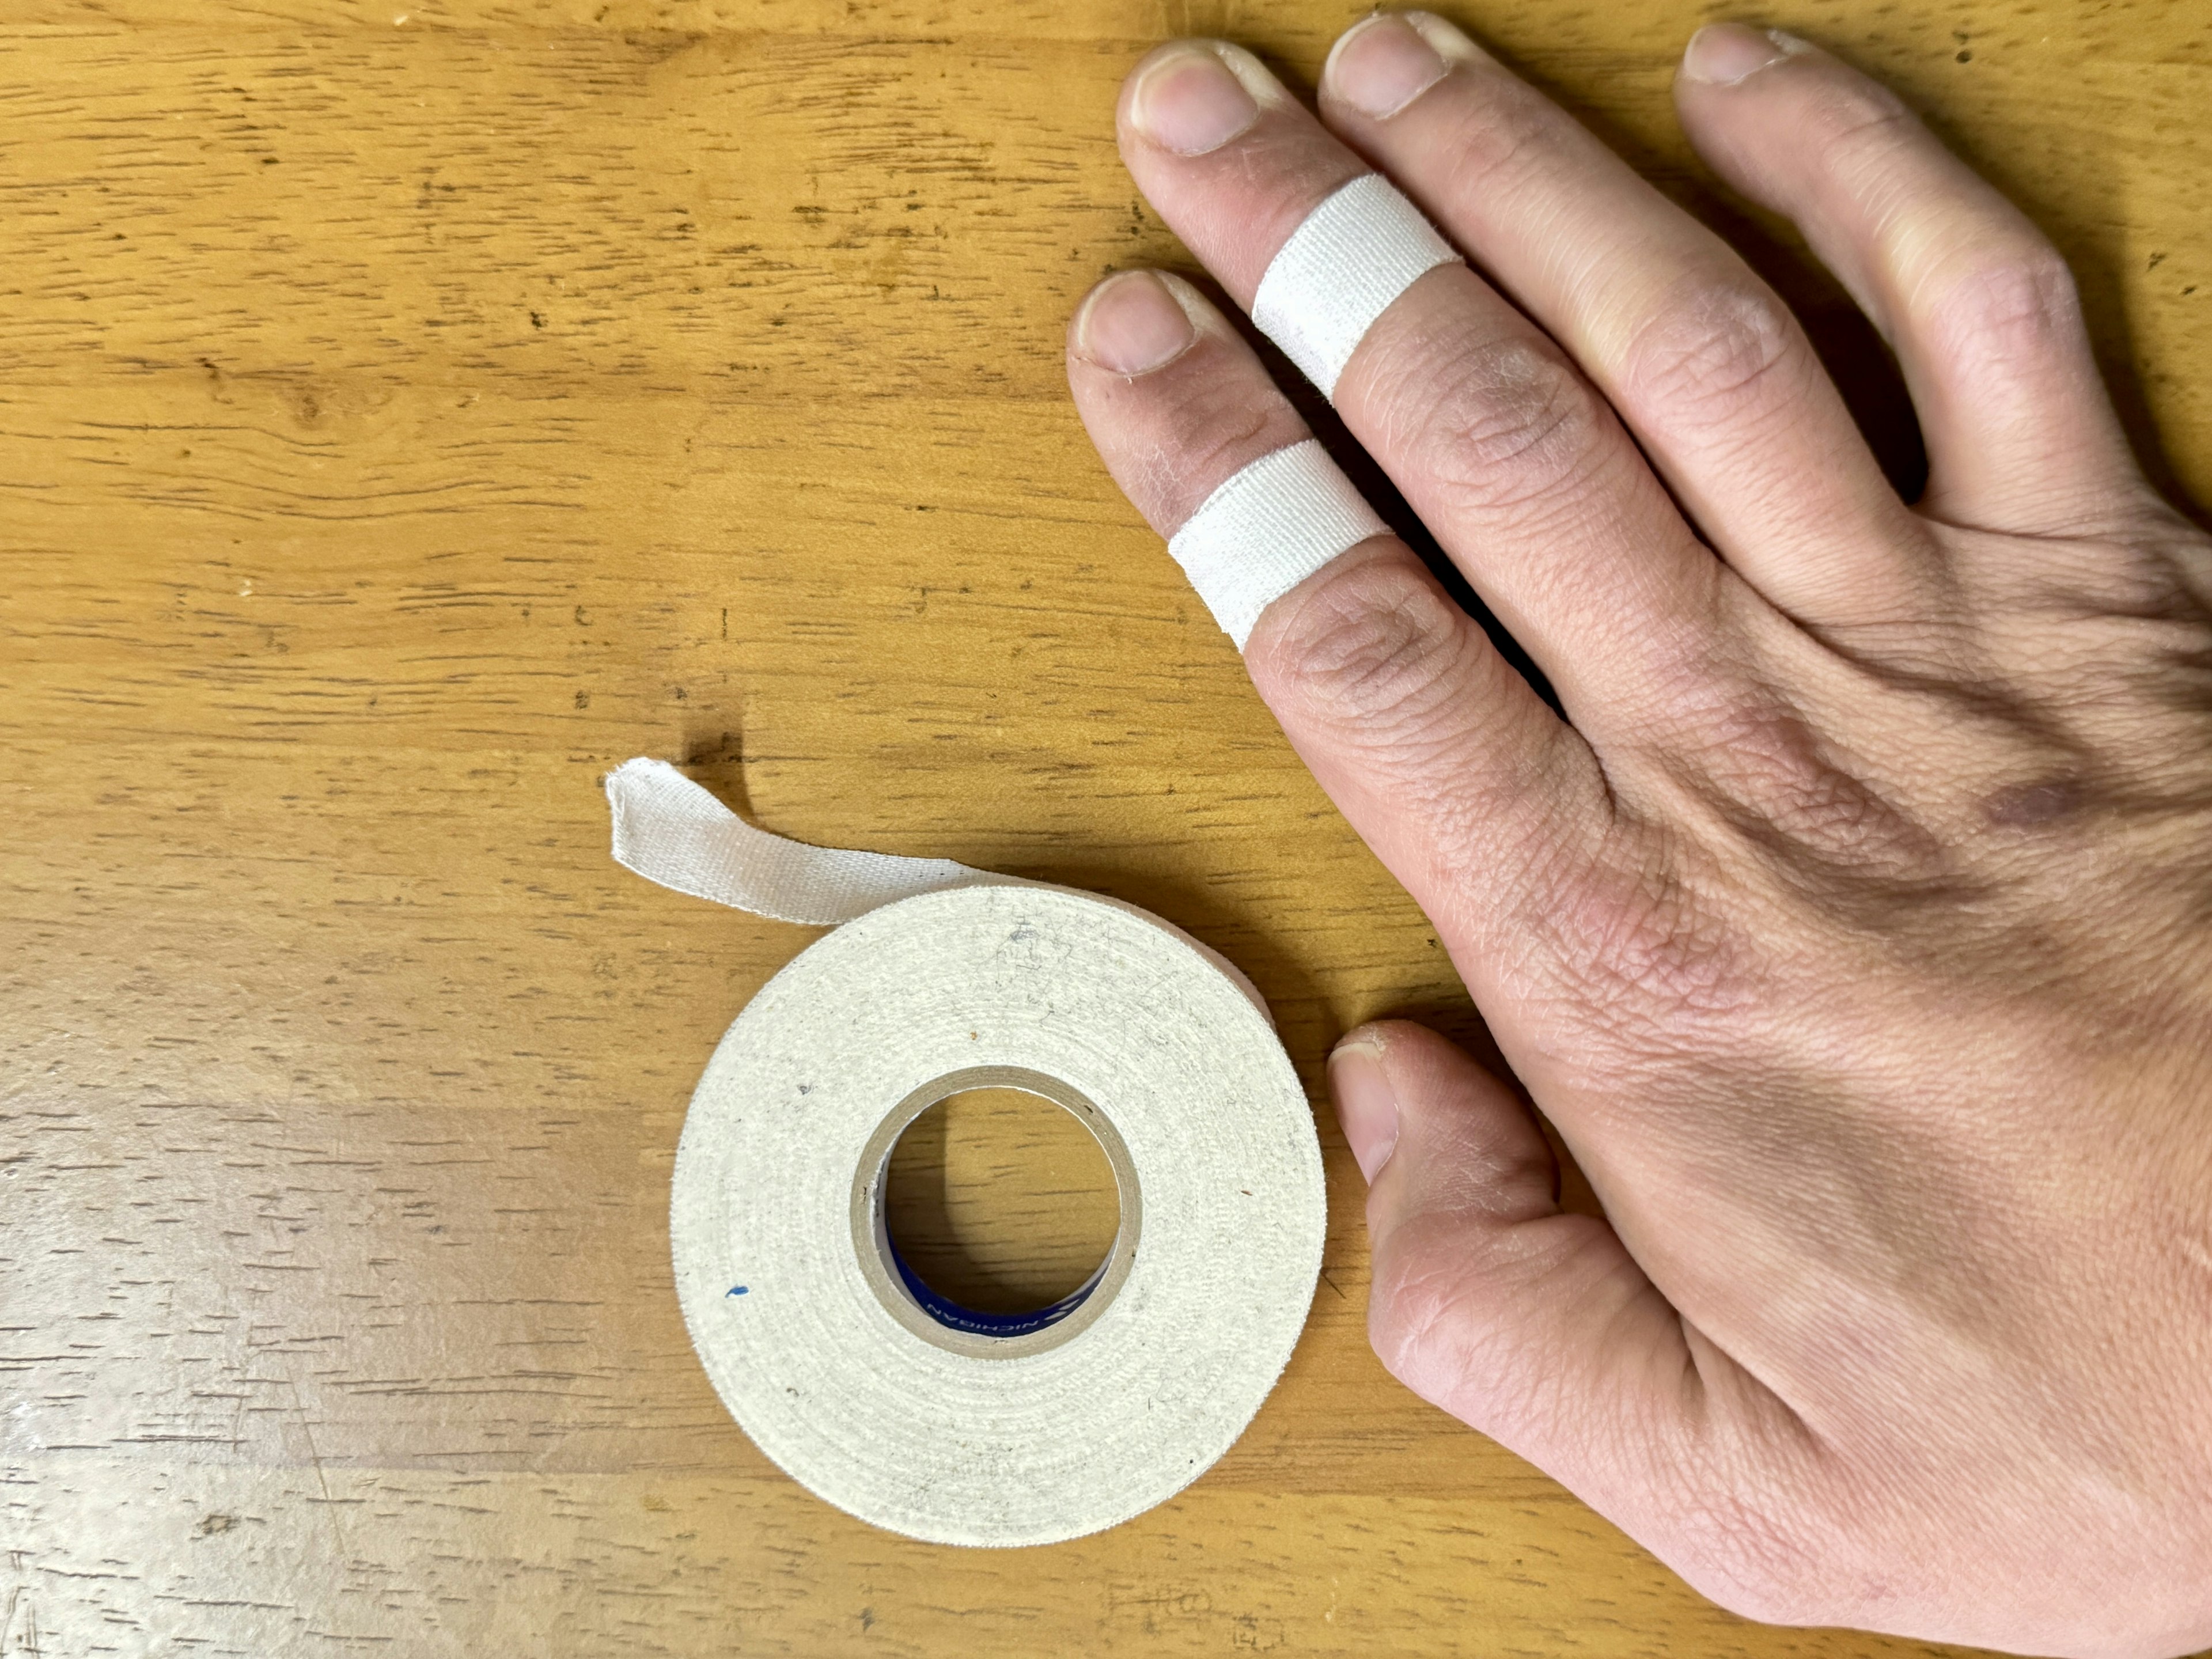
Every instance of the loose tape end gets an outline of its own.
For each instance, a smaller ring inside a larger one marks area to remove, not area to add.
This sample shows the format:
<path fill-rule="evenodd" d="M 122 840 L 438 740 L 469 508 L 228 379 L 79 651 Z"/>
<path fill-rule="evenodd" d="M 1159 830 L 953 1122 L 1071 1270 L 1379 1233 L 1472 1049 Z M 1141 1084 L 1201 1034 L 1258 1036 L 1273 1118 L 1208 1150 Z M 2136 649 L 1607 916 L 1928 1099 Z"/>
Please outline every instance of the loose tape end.
<path fill-rule="evenodd" d="M 612 817 L 612 857 L 623 866 L 665 888 L 767 918 L 811 926 L 838 926 L 887 903 L 922 893 L 1018 880 L 944 860 L 908 858 L 855 850 L 822 848 L 778 836 L 747 823 L 703 787 L 664 761 L 638 757 L 622 764 L 604 780 Z"/>

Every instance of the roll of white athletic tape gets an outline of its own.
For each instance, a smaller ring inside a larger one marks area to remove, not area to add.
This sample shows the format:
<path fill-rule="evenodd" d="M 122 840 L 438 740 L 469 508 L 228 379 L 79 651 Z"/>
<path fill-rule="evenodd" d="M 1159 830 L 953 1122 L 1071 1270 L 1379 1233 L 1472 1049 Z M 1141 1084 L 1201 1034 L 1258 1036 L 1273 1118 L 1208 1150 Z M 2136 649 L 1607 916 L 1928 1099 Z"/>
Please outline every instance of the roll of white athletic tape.
<path fill-rule="evenodd" d="M 1459 257 L 1409 201 L 1380 174 L 1369 173 L 1352 179 L 1318 204 L 1280 247 L 1263 274 L 1250 311 L 1253 320 L 1328 398 L 1348 360 L 1376 319 L 1419 276 Z"/>
<path fill-rule="evenodd" d="M 788 899 L 794 883 L 816 912 L 854 904 L 866 912 L 811 945 L 765 986 L 730 1026 L 693 1096 L 672 1180 L 672 1236 L 679 1297 L 694 1343 L 723 1401 L 762 1450 L 805 1487 L 866 1521 L 921 1539 L 971 1545 L 1024 1545 L 1073 1538 L 1123 1521 L 1176 1492 L 1227 1449 L 1271 1389 L 1301 1331 L 1318 1273 L 1325 1218 L 1321 1160 L 1304 1091 L 1249 982 L 1177 929 L 1131 905 L 943 863 L 808 849 L 745 825 L 671 767 L 634 760 L 609 777 L 620 859 L 655 879 L 722 900 Z M 990 1085 L 1022 1087 L 1060 1103 L 1092 1128 L 1116 1175 L 1121 1220 L 1111 1253 L 1087 1285 L 1054 1307 L 1012 1319 L 975 1314 L 938 1297 L 897 1257 L 882 1221 L 883 1175 L 897 1134 L 932 1103 L 959 1090 Z M 869 893 L 840 896 L 825 870 L 864 857 Z M 921 885 L 897 897 L 898 866 Z"/>

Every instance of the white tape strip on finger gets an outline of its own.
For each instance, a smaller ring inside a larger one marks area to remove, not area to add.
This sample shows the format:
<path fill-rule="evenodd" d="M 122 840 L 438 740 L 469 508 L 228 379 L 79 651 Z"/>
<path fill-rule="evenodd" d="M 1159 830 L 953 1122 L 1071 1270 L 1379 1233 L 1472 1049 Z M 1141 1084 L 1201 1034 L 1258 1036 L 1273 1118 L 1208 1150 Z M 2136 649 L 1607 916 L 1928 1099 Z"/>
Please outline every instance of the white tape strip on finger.
<path fill-rule="evenodd" d="M 670 766 L 639 759 L 608 777 L 618 859 L 655 880 L 765 915 L 852 917 L 778 972 L 731 1024 L 694 1093 L 678 1152 L 670 1208 L 675 1273 L 685 1322 L 706 1370 L 734 1418 L 771 1460 L 816 1494 L 870 1522 L 921 1539 L 967 1545 L 1029 1545 L 1074 1538 L 1127 1520 L 1183 1488 L 1231 1445 L 1272 1388 L 1297 1340 L 1317 1279 L 1326 1218 L 1320 1155 L 1304 1092 L 1249 981 L 1200 943 L 1133 905 L 950 863 L 805 847 L 748 825 Z M 892 1145 L 913 1118 L 947 1094 L 983 1086 L 1024 1088 L 1066 1108 L 1096 1135 L 1115 1175 L 1121 1221 L 1108 1259 L 1077 1292 L 1030 1315 L 987 1315 L 949 1303 L 902 1262 L 884 1219 L 883 1185 Z"/>
<path fill-rule="evenodd" d="M 1377 318 L 1419 276 L 1438 265 L 1458 261 L 1459 256 L 1401 192 L 1380 174 L 1369 173 L 1352 179 L 1317 204 L 1279 249 L 1262 276 L 1250 311 L 1254 321 L 1321 391 L 1330 398 L 1346 363 Z"/>
<path fill-rule="evenodd" d="M 1389 529 L 1316 439 L 1307 439 L 1252 461 L 1214 490 L 1169 541 L 1169 549 L 1224 630 L 1242 651 L 1253 627 L 1268 605 L 1350 548 Z"/>

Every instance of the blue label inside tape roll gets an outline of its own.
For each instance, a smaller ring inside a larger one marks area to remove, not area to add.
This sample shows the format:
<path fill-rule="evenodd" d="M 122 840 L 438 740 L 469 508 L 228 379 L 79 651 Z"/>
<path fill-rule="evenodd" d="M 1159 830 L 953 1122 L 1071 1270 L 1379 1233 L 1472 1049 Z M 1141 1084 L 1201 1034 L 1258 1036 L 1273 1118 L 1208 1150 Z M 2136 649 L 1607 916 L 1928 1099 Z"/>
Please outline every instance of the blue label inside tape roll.
<path fill-rule="evenodd" d="M 1085 1302 L 1103 1279 L 1108 1264 L 1103 1261 L 1089 1279 L 1066 1297 L 1039 1310 L 1012 1315 L 994 1315 L 969 1309 L 942 1297 L 926 1284 L 904 1260 L 895 1243 L 885 1238 L 890 1257 L 909 1295 L 924 1311 L 945 1328 L 985 1336 L 1012 1339 L 1043 1329 L 1066 1317 Z"/>

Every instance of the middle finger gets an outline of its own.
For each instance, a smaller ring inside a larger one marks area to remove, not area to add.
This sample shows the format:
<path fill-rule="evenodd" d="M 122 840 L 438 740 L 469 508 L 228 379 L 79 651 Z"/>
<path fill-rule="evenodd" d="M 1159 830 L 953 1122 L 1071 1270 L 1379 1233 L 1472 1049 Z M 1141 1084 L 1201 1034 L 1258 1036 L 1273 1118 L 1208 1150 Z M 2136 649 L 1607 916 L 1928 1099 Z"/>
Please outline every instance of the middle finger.
<path fill-rule="evenodd" d="M 1926 536 L 1886 479 L 1796 317 L 1734 250 L 1656 190 L 1559 106 L 1504 70 L 1447 21 L 1425 12 L 1371 15 L 1340 39 L 1322 76 L 1322 107 L 1332 126 L 1383 168 L 1568 350 L 1626 420 L 1692 517 L 1736 570 L 1789 614 L 1827 625 L 1895 616 L 1901 604 L 1926 600 L 1932 574 Z"/>
<path fill-rule="evenodd" d="M 1592 739 L 1643 727 L 1651 696 L 1708 657 L 1722 610 L 1747 596 L 1692 533 L 1609 408 L 1554 343 L 1464 264 L 1449 263 L 1420 276 L 1381 313 L 1345 363 L 1333 392 L 1337 409 L 1483 598 L 1540 665 L 1576 724 Z M 1248 310 L 1270 259 L 1318 204 L 1368 168 L 1245 52 L 1224 43 L 1179 41 L 1154 52 L 1129 79 L 1118 112 L 1123 155 L 1142 191 L 1232 297 Z"/>

